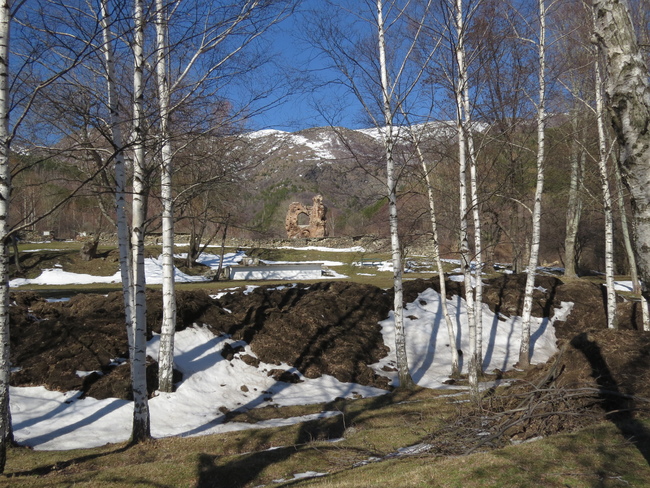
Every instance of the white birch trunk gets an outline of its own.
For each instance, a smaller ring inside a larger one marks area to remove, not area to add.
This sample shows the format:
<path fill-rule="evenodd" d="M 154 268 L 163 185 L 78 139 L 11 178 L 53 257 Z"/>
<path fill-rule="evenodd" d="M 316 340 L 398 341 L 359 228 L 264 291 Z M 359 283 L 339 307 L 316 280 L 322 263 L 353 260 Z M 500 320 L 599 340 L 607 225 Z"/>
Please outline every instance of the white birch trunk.
<path fill-rule="evenodd" d="M 447 304 L 446 282 L 440 252 L 437 227 L 437 222 L 433 190 L 431 182 L 429 168 L 419 145 L 416 141 L 416 149 L 424 172 L 427 188 L 430 216 L 432 231 L 433 253 L 434 260 L 437 268 L 440 289 L 442 313 L 447 327 L 448 339 L 450 344 L 452 361 L 450 375 L 453 379 L 460 375 L 459 357 L 456 342 L 456 333 L 453 321 L 450 315 Z"/>
<path fill-rule="evenodd" d="M 644 331 L 650 331 L 650 316 L 649 303 L 641 293 L 641 288 L 639 280 L 636 259 L 634 250 L 628 227 L 627 212 L 625 205 L 620 170 L 618 164 L 615 164 L 614 170 L 617 194 L 617 201 L 621 222 L 621 228 L 630 270 L 631 280 L 633 284 L 633 292 L 640 297 L 640 305 L 642 316 L 642 326 Z"/>
<path fill-rule="evenodd" d="M 576 243 L 578 230 L 581 217 L 582 203 L 579 190 L 584 158 L 584 150 L 579 155 L 578 142 L 575 138 L 572 144 L 570 160 L 571 162 L 571 169 L 569 195 L 567 207 L 564 264 L 565 268 L 564 275 L 568 277 L 577 278 L 576 265 Z M 572 124 L 574 131 L 574 137 L 578 137 L 577 128 L 577 110 L 572 113 Z"/>
<path fill-rule="evenodd" d="M 650 331 L 650 303 L 646 297 L 642 295 L 640 299 L 640 305 L 642 313 L 642 317 L 643 329 L 645 331 Z"/>
<path fill-rule="evenodd" d="M 474 260 L 476 264 L 474 268 L 475 281 L 474 286 L 474 318 L 476 326 L 476 363 L 477 373 L 482 374 L 482 328 L 482 293 L 483 289 L 482 278 L 482 270 L 483 266 L 481 228 L 480 207 L 478 193 L 477 170 L 477 158 L 475 150 L 472 129 L 467 69 L 464 65 L 465 73 L 462 78 L 465 80 L 463 91 L 464 113 L 468 152 L 470 159 L 470 191 L 474 228 Z"/>
<path fill-rule="evenodd" d="M 623 180 L 630 192 L 632 205 L 634 241 L 637 265 L 643 295 L 647 301 L 650 295 L 650 194 L 647 190 L 650 186 L 650 104 L 650 84 L 648 68 L 643 54 L 639 48 L 627 0 L 593 0 L 595 35 L 605 52 L 607 71 L 606 91 L 608 96 L 608 106 L 617 138 L 622 150 L 620 165 Z"/>
<path fill-rule="evenodd" d="M 9 72 L 8 60 L 9 56 L 9 37 L 11 16 L 10 9 L 12 3 L 8 0 L 4 0 L 0 13 L 0 241 L 1 245 L 0 266 L 0 382 L 0 473 L 4 472 L 6 461 L 6 451 L 11 431 L 9 405 L 10 359 L 9 289 L 8 282 L 8 248 L 5 243 L 9 233 L 8 221 L 11 186 L 11 174 L 9 160 L 9 146 L 10 142 L 9 127 L 9 112 L 8 108 L 9 92 L 8 76 Z"/>
<path fill-rule="evenodd" d="M 601 183 L 603 194 L 603 200 L 605 219 L 605 260 L 607 295 L 607 320 L 608 328 L 614 329 L 618 327 L 618 321 L 616 309 L 616 293 L 614 283 L 614 236 L 611 193 L 609 187 L 607 167 L 607 162 L 608 154 L 606 144 L 606 137 L 603 119 L 604 115 L 601 72 L 598 59 L 596 59 L 595 65 L 595 86 L 597 124 L 599 144 L 599 168 Z"/>
<path fill-rule="evenodd" d="M 470 388 L 474 396 L 478 396 L 478 387 L 477 326 L 475 314 L 475 304 L 471 265 L 472 258 L 470 254 L 468 230 L 468 214 L 467 163 L 467 133 L 469 128 L 464 125 L 466 120 L 464 94 L 468 83 L 465 62 L 465 49 L 464 42 L 465 38 L 462 0 L 456 0 L 455 7 L 456 49 L 455 54 L 458 67 L 458 78 L 455 93 L 457 112 L 457 121 L 459 160 L 459 182 L 460 202 L 459 206 L 460 218 L 460 254 L 465 286 L 465 297 L 467 314 L 469 346 L 468 365 L 467 365 Z"/>
<path fill-rule="evenodd" d="M 534 284 L 539 255 L 539 251 L 541 236 L 541 205 L 544 183 L 545 139 L 546 112 L 545 107 L 546 98 L 545 75 L 546 9 L 544 0 L 538 0 L 540 18 L 539 45 L 538 57 L 539 61 L 539 95 L 537 119 L 537 156 L 536 160 L 537 170 L 537 178 L 533 210 L 531 243 L 526 285 L 524 293 L 524 303 L 522 315 L 522 334 L 519 358 L 519 367 L 524 368 L 530 367 L 530 324 L 532 311 Z"/>
<path fill-rule="evenodd" d="M 134 330 L 133 345 L 133 354 L 131 358 L 132 378 L 132 386 L 134 401 L 133 425 L 131 442 L 137 443 L 150 438 L 150 423 L 146 379 L 146 287 L 144 271 L 145 203 L 145 160 L 143 100 L 144 92 L 143 80 L 144 58 L 144 17 L 142 0 L 134 0 L 134 20 L 135 28 L 133 46 L 134 62 L 133 99 L 133 173 L 132 226 L 131 240 L 133 265 L 132 320 Z"/>
<path fill-rule="evenodd" d="M 636 260 L 628 226 L 627 213 L 623 194 L 623 190 L 620 172 L 618 164 L 614 164 L 614 170 L 617 199 L 617 204 L 619 211 L 621 223 L 621 229 L 630 271 L 631 280 L 633 284 L 633 292 L 636 294 L 640 294 L 641 290 L 638 278 L 638 274 Z"/>
<path fill-rule="evenodd" d="M 101 24 L 103 41 L 102 50 L 104 55 L 106 75 L 108 104 L 110 115 L 110 126 L 112 141 L 114 147 L 115 175 L 115 203 L 118 241 L 119 259 L 125 310 L 125 318 L 130 357 L 133 357 L 133 331 L 131 315 L 132 264 L 130 259 L 129 234 L 126 206 L 126 177 L 121 126 L 122 119 L 120 115 L 115 76 L 113 50 L 113 36 L 110 30 L 110 20 L 107 5 L 107 0 L 102 0 L 101 7 Z"/>
<path fill-rule="evenodd" d="M 161 328 L 160 345 L 158 361 L 159 371 L 159 383 L 158 387 L 160 391 L 169 392 L 173 391 L 174 338 L 176 323 L 176 308 L 173 253 L 174 247 L 173 200 L 172 187 L 173 160 L 169 128 L 169 113 L 170 93 L 167 69 L 167 24 L 165 3 L 161 0 L 156 0 L 156 18 L 157 62 L 156 69 L 158 90 L 160 125 L 161 157 L 161 185 L 162 217 L 162 283 L 163 317 Z"/>
<path fill-rule="evenodd" d="M 385 124 L 384 143 L 387 172 L 387 187 L 389 206 L 389 220 L 391 239 L 393 270 L 394 298 L 395 341 L 399 384 L 401 388 L 411 388 L 415 385 L 409 373 L 403 315 L 402 262 L 398 230 L 396 183 L 394 172 L 393 148 L 394 142 L 392 109 L 391 104 L 391 92 L 389 84 L 386 60 L 383 9 L 383 0 L 377 0 L 378 47 L 379 51 L 380 71 L 383 106 L 383 112 Z"/>

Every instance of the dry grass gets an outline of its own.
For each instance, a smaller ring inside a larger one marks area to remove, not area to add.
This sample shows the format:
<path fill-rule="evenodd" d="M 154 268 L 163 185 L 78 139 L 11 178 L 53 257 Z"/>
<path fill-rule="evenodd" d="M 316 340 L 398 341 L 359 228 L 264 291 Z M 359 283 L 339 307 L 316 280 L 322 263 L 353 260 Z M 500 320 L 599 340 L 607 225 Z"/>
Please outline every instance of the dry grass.
<path fill-rule="evenodd" d="M 249 414 L 248 419 L 300 415 L 323 409 L 338 410 L 341 416 L 282 428 L 258 429 L 192 438 L 166 438 L 135 446 L 113 445 L 87 450 L 48 452 L 14 448 L 9 452 L 6 476 L 0 479 L 0 487 L 132 487 L 212 487 L 301 486 L 339 488 L 390 486 L 395 487 L 589 487 L 650 486 L 650 438 L 643 434 L 646 424 L 634 421 L 643 428 L 633 439 L 614 423 L 600 423 L 569 434 L 554 435 L 541 440 L 464 456 L 444 456 L 427 453 L 411 456 L 393 456 L 399 448 L 420 443 L 443 443 L 445 427 L 467 413 L 467 404 L 457 404 L 458 397 L 441 397 L 439 392 L 420 389 L 411 392 L 398 391 L 378 398 L 355 400 L 340 400 L 327 405 L 270 409 Z M 305 480 L 294 480 L 294 474 L 309 472 L 323 473 L 327 476 Z"/>

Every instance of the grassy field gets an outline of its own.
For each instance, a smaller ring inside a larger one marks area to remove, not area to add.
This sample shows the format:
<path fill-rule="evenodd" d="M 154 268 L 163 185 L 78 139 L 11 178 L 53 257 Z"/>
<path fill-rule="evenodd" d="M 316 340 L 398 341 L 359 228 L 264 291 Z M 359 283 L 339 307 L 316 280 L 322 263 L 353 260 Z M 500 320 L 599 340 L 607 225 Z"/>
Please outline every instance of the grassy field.
<path fill-rule="evenodd" d="M 35 278 L 40 275 L 43 269 L 58 267 L 65 271 L 103 276 L 111 276 L 119 270 L 118 254 L 116 247 L 100 246 L 98 250 L 98 257 L 90 261 L 83 261 L 79 253 L 81 242 L 54 242 L 53 243 L 25 244 L 20 245 L 22 273 L 17 273 L 14 265 L 9 266 L 11 277 Z M 248 256 L 265 260 L 298 262 L 307 261 L 336 261 L 343 265 L 330 267 L 335 272 L 346 276 L 346 280 L 375 285 L 385 289 L 392 286 L 392 271 L 378 271 L 376 267 L 355 265 L 363 260 L 378 261 L 391 260 L 390 253 L 330 252 L 316 250 L 272 249 L 245 249 Z M 28 285 L 21 288 L 34 290 L 47 295 L 51 294 L 58 295 L 67 292 L 94 292 L 103 293 L 120 290 L 121 284 L 94 284 L 82 286 L 58 285 Z M 405 279 L 430 278 L 434 269 L 429 258 L 420 256 L 412 256 L 407 259 L 413 264 L 413 272 L 405 273 Z M 199 283 L 178 283 L 177 288 L 182 289 L 202 288 L 215 291 L 236 286 L 245 286 L 242 282 L 220 281 Z M 145 252 L 146 256 L 158 257 L 161 251 L 159 246 L 148 246 Z M 277 284 L 281 281 L 264 281 L 262 282 L 247 282 L 246 285 Z M 180 253 L 186 252 L 187 248 L 180 245 L 176 251 Z M 212 248 L 207 251 L 218 254 L 221 250 Z M 226 248 L 225 252 L 235 252 L 235 248 Z M 454 266 L 446 265 L 450 271 Z"/>
<path fill-rule="evenodd" d="M 452 456 L 446 448 L 449 431 L 446 427 L 464 416 L 477 414 L 463 396 L 449 396 L 446 392 L 418 389 L 414 391 L 398 391 L 376 398 L 338 401 L 325 405 L 256 409 L 232 420 L 253 423 L 263 419 L 304 415 L 327 410 L 340 412 L 338 416 L 283 428 L 257 429 L 200 437 L 158 439 L 138 446 L 110 445 L 95 449 L 68 451 L 38 451 L 17 447 L 9 449 L 5 475 L 0 477 L 0 487 L 223 487 L 300 486 L 338 488 L 349 487 L 641 487 L 650 486 L 650 440 L 642 427 L 631 441 L 614 423 L 601 423 L 579 431 L 494 450 L 463 455 L 456 438 L 451 439 L 456 447 Z M 79 243 L 53 243 L 45 245 L 23 245 L 23 254 L 24 276 L 35 277 L 45 268 L 58 265 L 67 271 L 109 275 L 118 270 L 115 249 L 100 248 L 100 257 L 88 263 L 79 258 Z M 276 261 L 339 261 L 345 264 L 334 269 L 354 281 L 368 283 L 386 288 L 392 285 L 392 273 L 352 265 L 362 258 L 388 260 L 388 255 L 365 256 L 358 253 L 260 249 L 249 252 L 253 256 Z M 121 288 L 117 285 L 27 287 L 48 295 L 69 295 L 80 292 L 105 292 Z M 197 287 L 218 290 L 243 284 L 225 281 L 195 284 L 179 284 L 180 289 Z M 397 455 L 398 449 L 421 443 L 435 446 L 427 452 L 409 456 Z M 432 272 L 408 273 L 406 278 L 431 277 Z M 323 475 L 312 479 L 300 479 L 307 471 Z M 148 248 L 147 253 L 156 256 L 160 249 Z"/>

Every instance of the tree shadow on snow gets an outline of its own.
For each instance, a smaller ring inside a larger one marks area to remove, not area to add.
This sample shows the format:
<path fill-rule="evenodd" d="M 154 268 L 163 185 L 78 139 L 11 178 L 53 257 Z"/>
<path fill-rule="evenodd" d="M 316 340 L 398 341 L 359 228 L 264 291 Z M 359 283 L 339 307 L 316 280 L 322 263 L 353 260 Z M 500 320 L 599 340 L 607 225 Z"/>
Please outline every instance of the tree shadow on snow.
<path fill-rule="evenodd" d="M 422 361 L 411 373 L 412 378 L 416 383 L 420 381 L 433 364 L 434 357 L 436 349 L 437 338 L 442 324 L 444 322 L 441 305 L 439 305 L 432 319 L 433 327 L 431 337 L 431 343 L 421 345 L 426 348 L 426 353 Z M 419 305 L 420 296 L 414 303 L 418 304 L 415 313 L 419 310 L 426 310 Z M 408 319 L 406 313 L 411 312 L 411 310 L 405 307 L 405 317 L 403 318 Z M 439 294 L 438 295 L 440 301 L 447 299 Z M 457 344 L 449 344 L 449 347 L 457 347 Z"/>
<path fill-rule="evenodd" d="M 340 316 L 337 321 L 319 329 L 317 333 L 313 334 L 305 344 L 297 358 L 293 360 L 293 365 L 286 372 L 306 371 L 313 365 L 318 363 L 321 359 L 322 354 L 331 344 L 335 344 L 338 339 L 352 336 L 355 332 L 356 322 L 352 319 L 358 309 L 352 308 Z M 253 398 L 245 404 L 238 407 L 233 413 L 245 412 L 264 405 L 270 405 L 274 396 L 294 385 L 284 381 L 276 381 L 273 385 Z M 217 426 L 227 422 L 227 417 L 219 416 L 207 422 L 185 432 L 180 436 L 191 436 L 205 433 Z M 264 326 L 263 310 L 260 316 L 255 318 L 255 330 L 248 330 L 244 335 L 244 341 L 249 343 L 253 335 Z M 283 305 L 293 306 L 300 297 L 300 290 L 293 289 L 283 300 Z M 353 378 L 347 388 L 340 395 L 345 396 L 353 394 L 356 386 Z M 361 303 L 358 307 L 362 309 L 368 306 Z M 367 301 L 368 297 L 361 297 L 362 302 Z M 261 307 L 257 309 L 256 316 L 260 314 Z"/>

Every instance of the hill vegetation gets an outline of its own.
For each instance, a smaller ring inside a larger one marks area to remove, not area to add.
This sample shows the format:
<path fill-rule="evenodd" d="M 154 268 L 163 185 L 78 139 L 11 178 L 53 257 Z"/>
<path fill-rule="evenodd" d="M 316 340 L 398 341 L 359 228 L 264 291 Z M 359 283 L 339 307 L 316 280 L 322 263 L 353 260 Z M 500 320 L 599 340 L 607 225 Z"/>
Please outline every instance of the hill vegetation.
<path fill-rule="evenodd" d="M 211 164 L 195 154 L 178 157 L 175 192 L 179 195 L 176 230 L 180 234 L 197 236 L 203 242 L 221 235 L 226 221 L 228 237 L 262 239 L 285 237 L 284 221 L 290 202 L 297 201 L 309 206 L 314 195 L 321 194 L 328 209 L 328 232 L 337 237 L 368 235 L 386 237 L 388 233 L 382 148 L 378 132 L 322 127 L 291 133 L 269 131 L 212 139 L 209 146 Z M 518 133 L 522 148 L 520 152 L 504 151 L 502 143 L 486 131 L 479 134 L 482 179 L 480 183 L 484 246 L 488 262 L 511 262 L 522 269 L 530 223 L 528 213 L 534 188 L 534 160 L 525 148 L 534 144 L 530 134 Z M 413 129 L 401 128 L 400 163 L 399 198 L 402 241 L 405 246 L 430 234 L 427 200 L 421 171 L 406 136 L 416 129 L 423 140 L 425 154 L 431 165 L 442 253 L 447 257 L 457 257 L 458 200 L 454 137 L 446 123 L 435 122 Z M 551 118 L 543 221 L 541 262 L 562 264 L 569 185 L 568 168 L 572 130 L 566 117 L 559 115 Z M 34 165 L 16 178 L 12 222 L 42 214 L 62 196 L 73 191 L 77 182 L 88 174 L 81 157 L 71 157 L 57 150 L 50 163 Z M 109 174 L 99 174 L 81 193 L 34 226 L 30 238 L 51 230 L 58 238 L 69 239 L 81 235 L 114 234 Z M 582 188 L 583 212 L 578 235 L 579 267 L 582 274 L 604 270 L 604 250 L 602 205 L 593 195 L 598 194 L 599 186 L 596 164 L 587 160 Z M 155 234 L 160 231 L 158 198 L 154 193 L 150 199 L 148 232 Z M 627 272 L 623 240 L 617 225 L 616 244 L 618 274 Z M 584 143 L 585 151 L 594 150 L 595 139 Z M 24 156 L 15 153 L 14 158 L 24 165 Z"/>

